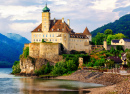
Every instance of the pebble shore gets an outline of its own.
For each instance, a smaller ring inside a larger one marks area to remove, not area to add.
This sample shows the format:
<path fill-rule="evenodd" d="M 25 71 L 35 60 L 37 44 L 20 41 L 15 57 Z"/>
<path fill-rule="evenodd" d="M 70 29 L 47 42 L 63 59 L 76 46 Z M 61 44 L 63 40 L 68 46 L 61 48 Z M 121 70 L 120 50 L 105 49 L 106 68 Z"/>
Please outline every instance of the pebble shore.
<path fill-rule="evenodd" d="M 108 73 L 110 74 L 98 72 L 92 72 L 85 70 L 79 70 L 75 72 L 68 76 L 60 76 L 55 78 L 58 79 L 64 79 L 71 80 L 75 80 L 83 82 L 92 83 L 102 84 L 106 86 L 105 87 L 95 88 L 89 89 L 85 89 L 83 90 L 90 91 L 90 94 L 130 94 L 130 76 L 126 75 L 114 74 Z"/>

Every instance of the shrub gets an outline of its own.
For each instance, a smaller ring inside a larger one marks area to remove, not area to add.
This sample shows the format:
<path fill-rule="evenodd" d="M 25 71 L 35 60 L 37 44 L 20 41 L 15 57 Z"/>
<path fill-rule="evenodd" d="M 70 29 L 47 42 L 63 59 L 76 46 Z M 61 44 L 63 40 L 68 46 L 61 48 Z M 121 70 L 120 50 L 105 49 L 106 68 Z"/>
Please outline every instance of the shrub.
<path fill-rule="evenodd" d="M 52 70 L 53 66 L 50 66 L 50 63 L 48 62 L 44 71 L 45 74 L 50 73 Z"/>
<path fill-rule="evenodd" d="M 89 62 L 85 65 L 88 67 L 93 67 L 93 63 L 91 62 Z"/>
<path fill-rule="evenodd" d="M 67 62 L 66 60 L 67 70 L 68 71 L 72 71 L 77 70 L 77 67 L 74 61 L 72 60 L 68 60 Z"/>
<path fill-rule="evenodd" d="M 35 70 L 34 73 L 38 76 L 44 74 L 44 73 L 46 66 L 47 65 L 42 65 L 42 66 L 39 70 Z"/>
<path fill-rule="evenodd" d="M 63 61 L 61 61 L 57 63 L 56 64 L 53 69 L 51 73 L 51 74 L 55 76 L 62 75 L 67 72 L 66 65 Z"/>
<path fill-rule="evenodd" d="M 23 50 L 23 54 L 24 58 L 28 58 L 26 57 L 29 56 L 29 47 L 27 47 Z"/>
<path fill-rule="evenodd" d="M 13 67 L 12 66 L 13 71 L 11 72 L 14 74 L 22 72 L 21 71 L 20 66 L 20 62 L 19 61 L 15 61 Z"/>
<path fill-rule="evenodd" d="M 94 66 L 104 66 L 105 60 L 104 58 L 97 60 L 94 64 Z"/>

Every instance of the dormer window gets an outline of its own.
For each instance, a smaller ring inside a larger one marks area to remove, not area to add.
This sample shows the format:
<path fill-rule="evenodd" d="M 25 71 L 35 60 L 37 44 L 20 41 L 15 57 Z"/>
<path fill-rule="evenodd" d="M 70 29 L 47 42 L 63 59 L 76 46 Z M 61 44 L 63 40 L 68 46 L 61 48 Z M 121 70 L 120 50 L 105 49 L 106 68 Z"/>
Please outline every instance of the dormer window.
<path fill-rule="evenodd" d="M 56 30 L 59 31 L 59 28 Z"/>
<path fill-rule="evenodd" d="M 52 30 L 53 32 L 53 29 Z"/>
<path fill-rule="evenodd" d="M 37 30 L 40 31 L 40 29 Z"/>

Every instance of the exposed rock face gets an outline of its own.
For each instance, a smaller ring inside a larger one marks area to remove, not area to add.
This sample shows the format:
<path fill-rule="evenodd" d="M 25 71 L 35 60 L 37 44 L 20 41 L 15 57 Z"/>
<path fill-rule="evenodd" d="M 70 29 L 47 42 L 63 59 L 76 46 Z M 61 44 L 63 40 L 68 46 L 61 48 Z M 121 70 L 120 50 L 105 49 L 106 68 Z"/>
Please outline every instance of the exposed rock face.
<path fill-rule="evenodd" d="M 38 70 L 43 66 L 41 65 L 46 65 L 48 61 L 50 64 L 51 65 L 55 65 L 55 63 L 42 58 L 33 58 L 29 57 L 26 59 L 24 58 L 20 60 L 20 65 L 21 73 L 28 74 L 34 74 L 35 69 L 36 70 Z"/>

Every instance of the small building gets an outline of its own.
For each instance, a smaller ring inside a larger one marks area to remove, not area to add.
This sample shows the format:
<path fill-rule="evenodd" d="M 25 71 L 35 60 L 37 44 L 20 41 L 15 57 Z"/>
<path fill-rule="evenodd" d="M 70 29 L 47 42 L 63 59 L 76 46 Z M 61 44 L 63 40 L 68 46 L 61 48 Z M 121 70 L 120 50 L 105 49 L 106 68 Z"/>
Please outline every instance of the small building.
<path fill-rule="evenodd" d="M 124 47 L 124 49 L 130 49 L 130 39 L 123 38 L 119 40 L 113 40 L 111 41 L 111 45 L 120 45 Z"/>
<path fill-rule="evenodd" d="M 113 60 L 115 64 L 122 64 L 122 61 L 120 57 L 116 56 L 110 56 L 106 59 L 109 60 Z"/>

